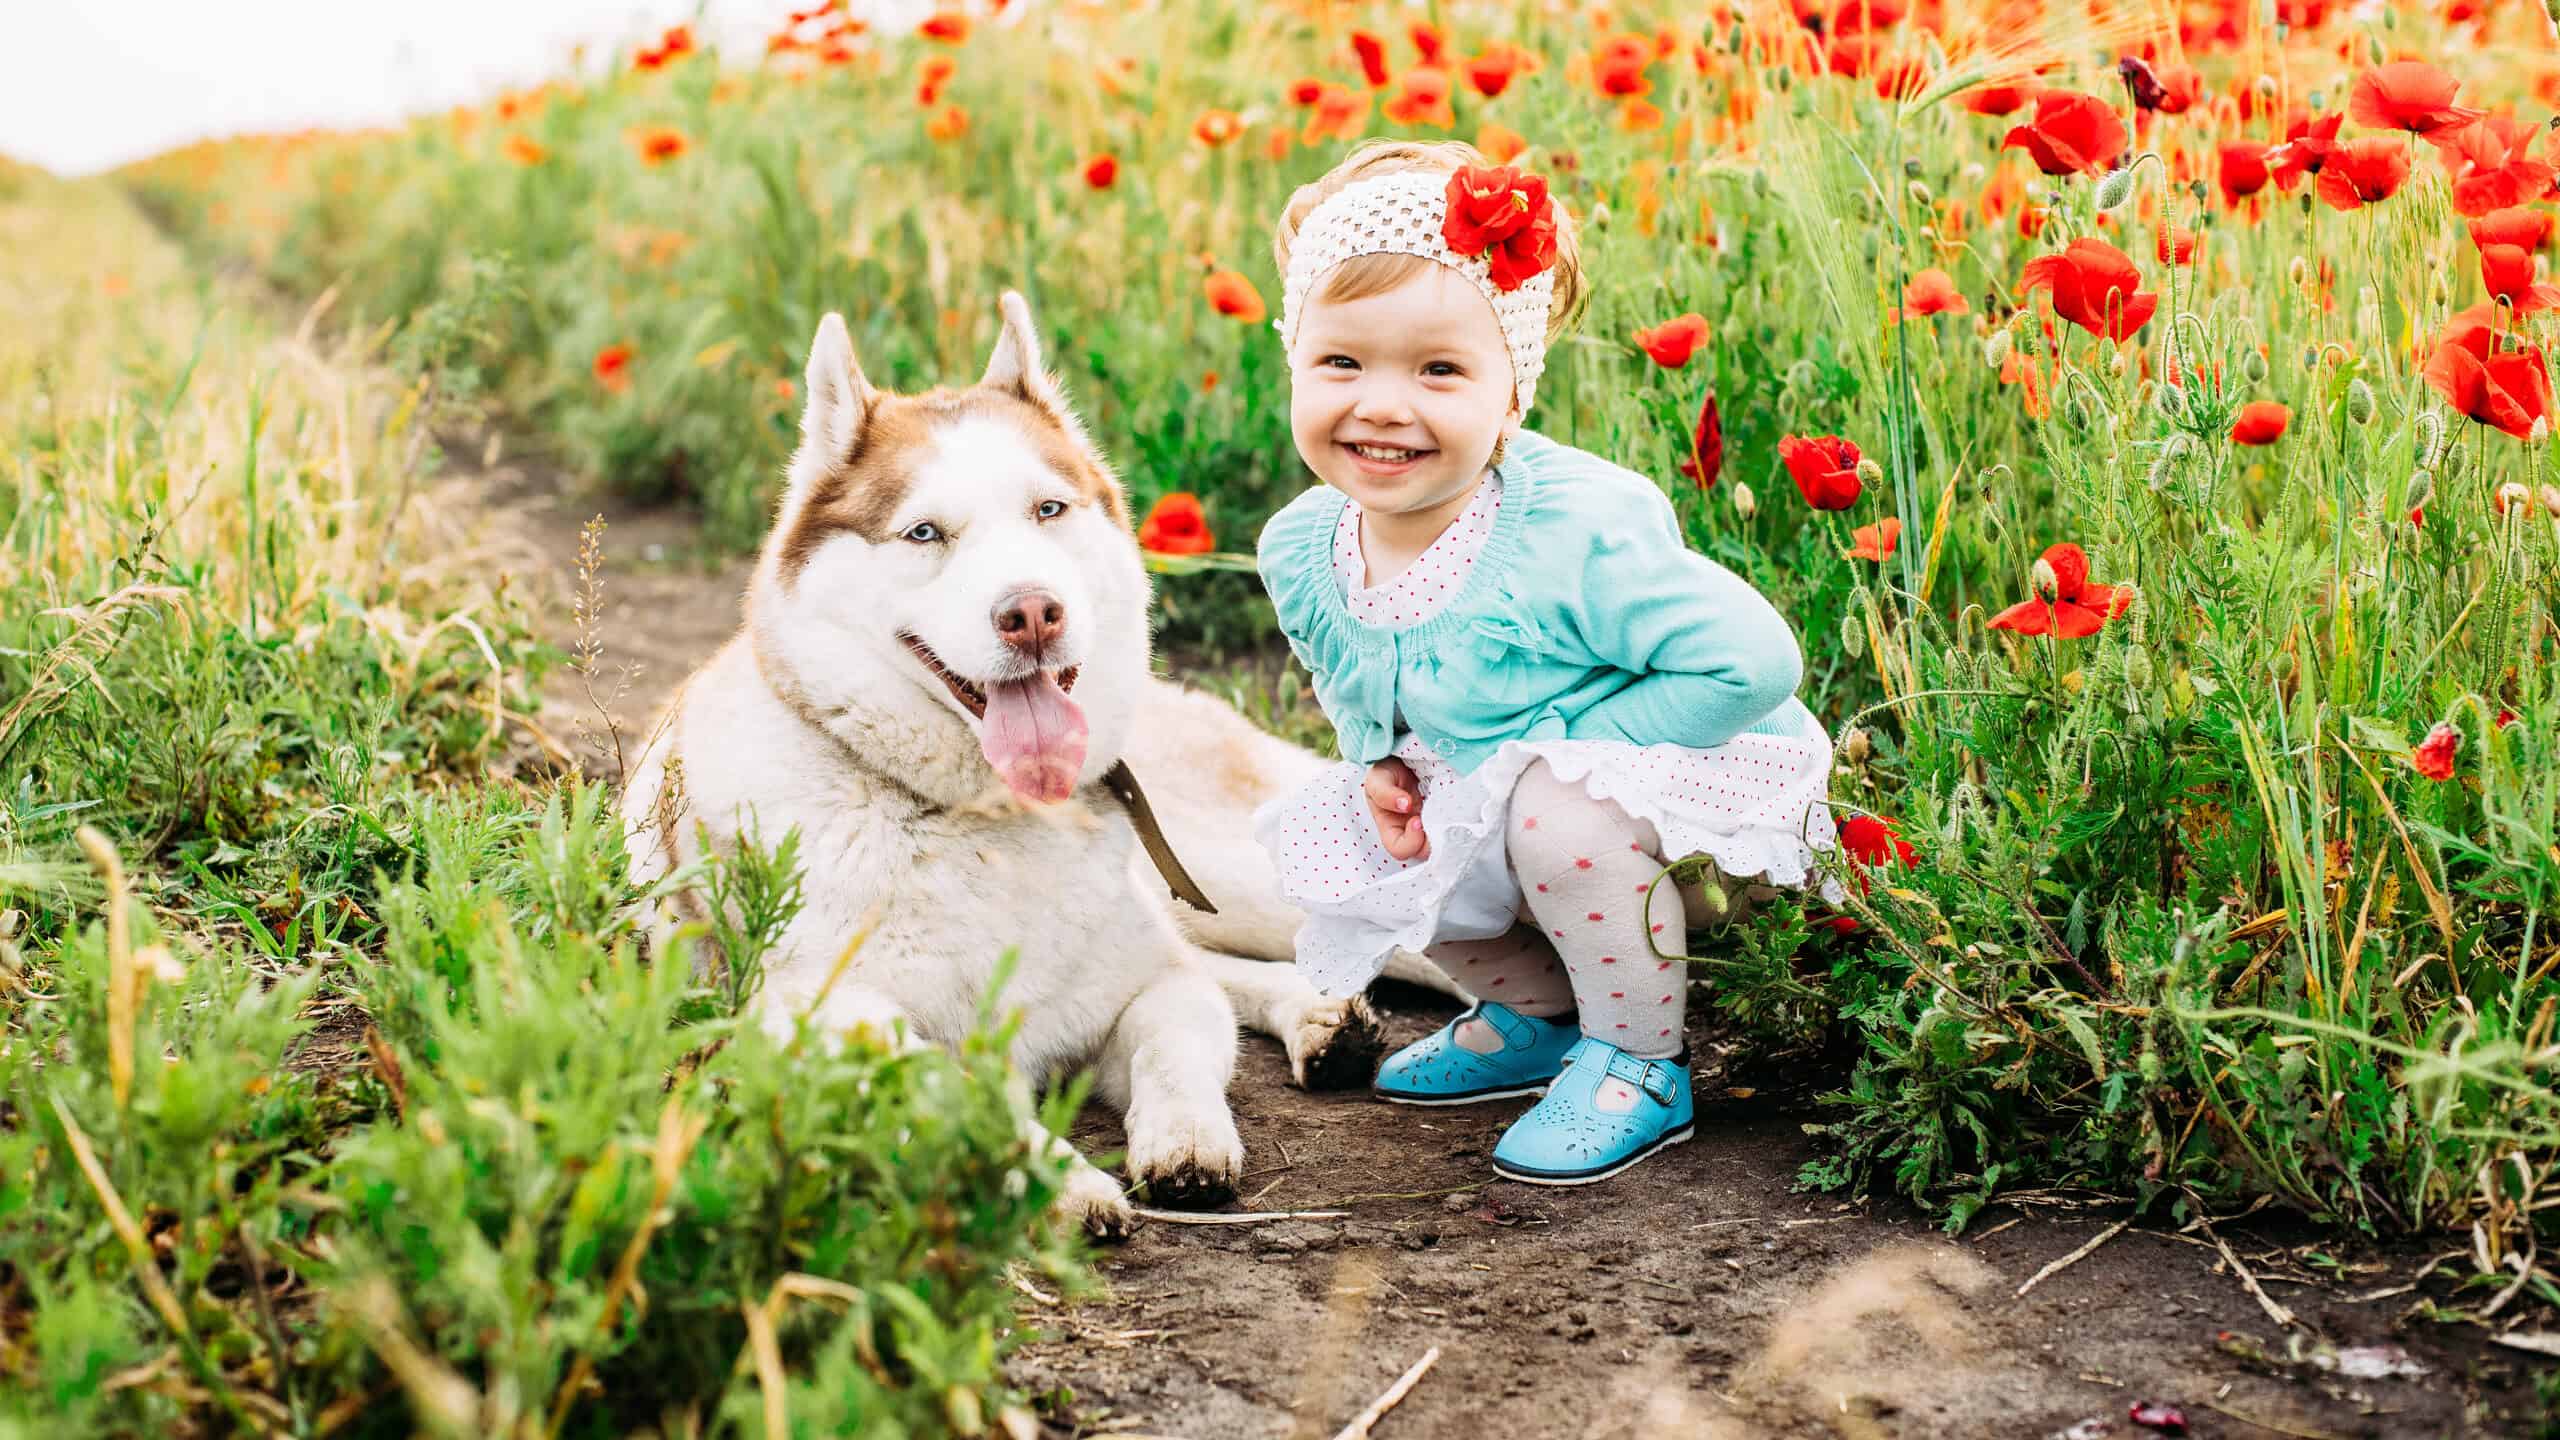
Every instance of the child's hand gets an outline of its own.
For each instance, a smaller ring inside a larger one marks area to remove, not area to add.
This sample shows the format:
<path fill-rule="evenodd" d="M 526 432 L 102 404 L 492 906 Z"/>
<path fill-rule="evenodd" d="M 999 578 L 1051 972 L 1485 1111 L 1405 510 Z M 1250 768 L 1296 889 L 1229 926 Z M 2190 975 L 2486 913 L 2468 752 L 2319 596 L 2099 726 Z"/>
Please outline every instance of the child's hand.
<path fill-rule="evenodd" d="M 1423 830 L 1420 813 L 1421 801 L 1417 779 L 1411 768 L 1401 759 L 1389 758 L 1371 765 L 1362 788 L 1384 847 L 1393 859 L 1405 861 L 1427 858 L 1428 842 Z"/>

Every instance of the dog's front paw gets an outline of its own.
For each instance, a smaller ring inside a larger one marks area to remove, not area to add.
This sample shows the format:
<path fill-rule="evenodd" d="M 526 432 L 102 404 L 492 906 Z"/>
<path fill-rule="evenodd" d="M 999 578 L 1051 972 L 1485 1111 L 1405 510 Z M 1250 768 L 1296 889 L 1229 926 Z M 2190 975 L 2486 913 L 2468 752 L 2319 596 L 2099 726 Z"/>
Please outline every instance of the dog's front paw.
<path fill-rule="evenodd" d="M 1070 1171 L 1053 1207 L 1061 1218 L 1081 1226 L 1090 1238 L 1107 1243 L 1128 1239 L 1139 1220 L 1117 1181 L 1097 1168 L 1079 1159 Z"/>
<path fill-rule="evenodd" d="M 1127 1117 L 1127 1169 L 1134 1186 L 1141 1188 L 1150 1202 L 1170 1208 L 1205 1209 L 1232 1200 L 1242 1168 L 1243 1145 L 1222 1099 L 1202 1108 L 1179 1107 L 1133 1112 Z"/>
<path fill-rule="evenodd" d="M 1355 996 L 1345 999 L 1321 999 L 1309 1005 L 1287 1029 L 1284 1041 L 1296 1085 L 1311 1092 L 1366 1087 L 1373 1079 L 1384 1047 L 1385 1031 L 1381 1021 L 1365 997 Z"/>

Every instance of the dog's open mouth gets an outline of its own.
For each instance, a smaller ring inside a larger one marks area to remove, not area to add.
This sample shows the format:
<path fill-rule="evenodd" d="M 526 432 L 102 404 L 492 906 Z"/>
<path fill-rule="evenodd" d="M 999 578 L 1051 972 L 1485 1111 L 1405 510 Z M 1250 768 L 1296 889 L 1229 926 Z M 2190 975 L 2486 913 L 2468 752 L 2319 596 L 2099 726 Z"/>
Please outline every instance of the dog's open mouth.
<path fill-rule="evenodd" d="M 942 682 L 958 703 L 979 722 L 982 752 L 990 765 L 1019 798 L 1040 803 L 1055 803 L 1071 795 L 1086 756 L 1089 729 L 1082 711 L 1069 696 L 1079 671 L 1074 665 L 1055 671 L 1036 670 L 1028 676 L 981 685 L 956 675 L 917 635 L 901 632 L 900 639 L 925 668 Z"/>

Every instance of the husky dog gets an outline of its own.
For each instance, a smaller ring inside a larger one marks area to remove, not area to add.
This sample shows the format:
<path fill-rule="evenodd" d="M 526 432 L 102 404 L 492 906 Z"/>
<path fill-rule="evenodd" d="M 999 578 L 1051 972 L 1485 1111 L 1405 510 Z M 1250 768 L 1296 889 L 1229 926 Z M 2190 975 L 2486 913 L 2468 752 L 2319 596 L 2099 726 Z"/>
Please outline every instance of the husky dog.
<path fill-rule="evenodd" d="M 1125 1115 L 1129 1178 L 1170 1203 L 1211 1203 L 1232 1193 L 1243 1152 L 1224 1096 L 1237 1058 L 1237 1018 L 1283 1041 L 1299 1084 L 1365 1083 L 1380 1033 L 1365 1003 L 1323 999 L 1286 964 L 1296 924 L 1248 827 L 1252 807 L 1325 763 L 1256 729 L 1226 705 L 1151 677 L 1147 617 L 1150 591 L 1120 485 L 1046 373 L 1027 306 L 1008 291 L 993 357 L 975 386 L 902 396 L 866 381 L 840 316 L 824 317 L 808 358 L 801 444 L 745 598 L 742 630 L 684 684 L 634 764 L 622 805 L 635 879 L 647 882 L 743 838 L 799 832 L 805 904 L 768 959 L 760 1005 L 765 1024 L 787 1034 L 803 1014 L 827 1034 L 865 1026 L 915 1042 L 951 1043 L 972 1028 L 1004 948 L 1020 947 L 1002 1002 L 1022 1015 L 1012 1058 L 1035 1080 L 1091 1067 L 1098 1096 Z M 1124 1232 L 1131 1213 L 1118 1186 L 1078 1156 L 1061 1207 L 1102 1235 Z M 1146 799 L 1124 780 L 1133 770 L 1148 783 L 1173 856 L 1158 865 Z M 1185 885 L 1188 862 L 1215 913 L 1169 903 L 1167 884 Z"/>

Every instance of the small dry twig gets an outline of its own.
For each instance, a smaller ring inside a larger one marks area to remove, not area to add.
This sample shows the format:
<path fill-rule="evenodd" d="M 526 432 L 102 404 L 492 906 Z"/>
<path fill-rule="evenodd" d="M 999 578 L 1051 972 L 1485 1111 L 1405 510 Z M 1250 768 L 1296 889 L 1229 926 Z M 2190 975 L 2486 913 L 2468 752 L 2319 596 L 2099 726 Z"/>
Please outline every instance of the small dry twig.
<path fill-rule="evenodd" d="M 2121 1233 L 2131 1225 L 2132 1221 L 2129 1217 L 2111 1226 L 2071 1252 L 2045 1265 L 2015 1290 L 2014 1296 L 2022 1297 L 2045 1280 L 2085 1258 Z"/>
<path fill-rule="evenodd" d="M 1334 1436 L 1334 1440 L 1365 1440 L 1379 1420 L 1404 1398 L 1436 1363 L 1441 1355 L 1440 1347 L 1433 1346 L 1391 1386 Z"/>
<path fill-rule="evenodd" d="M 1229 1213 L 1185 1212 L 1132 1206 L 1134 1213 L 1150 1221 L 1180 1225 L 1216 1226 L 1243 1225 L 1293 1220 L 1319 1220 L 1348 1218 L 1351 1212 L 1342 1210 Z"/>
<path fill-rule="evenodd" d="M 2205 1216 L 2204 1207 L 2190 1195 L 2190 1201 L 2197 1204 L 2197 1224 L 2263 1311 L 2279 1327 L 2292 1328 L 2298 1323 L 2292 1312 L 2269 1296 L 2237 1255 L 2219 1235 Z"/>

